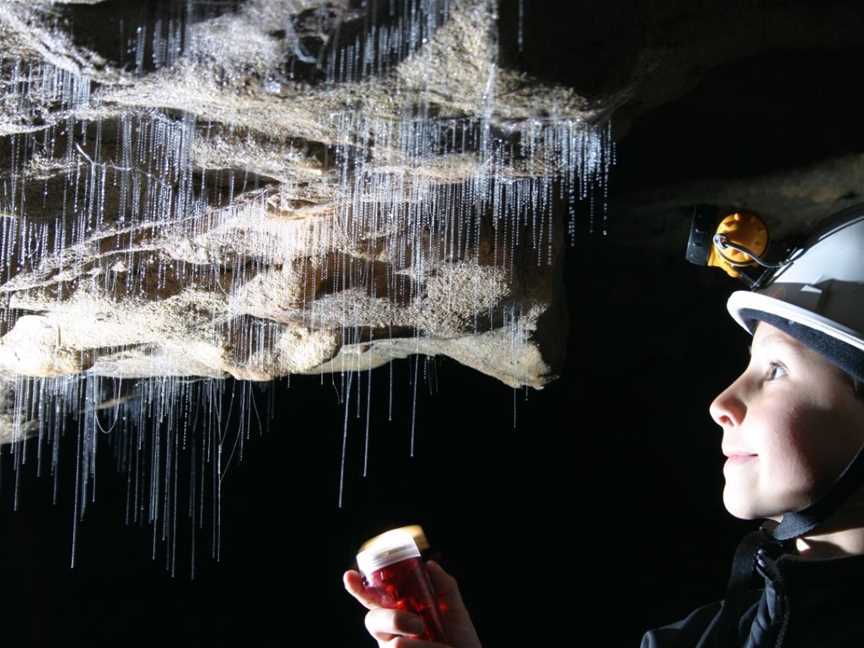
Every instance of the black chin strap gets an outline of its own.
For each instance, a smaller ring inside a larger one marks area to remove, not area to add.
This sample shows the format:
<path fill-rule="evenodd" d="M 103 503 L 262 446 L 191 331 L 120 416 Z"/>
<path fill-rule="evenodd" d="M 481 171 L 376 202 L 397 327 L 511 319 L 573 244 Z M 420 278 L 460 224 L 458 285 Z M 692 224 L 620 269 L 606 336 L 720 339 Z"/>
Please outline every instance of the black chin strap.
<path fill-rule="evenodd" d="M 836 513 L 847 499 L 864 484 L 864 446 L 862 446 L 855 457 L 829 491 L 813 504 L 798 512 L 784 514 L 780 524 L 768 519 L 755 531 L 749 533 L 744 537 L 736 550 L 729 579 L 723 613 L 724 617 L 724 646 L 738 646 L 742 640 L 738 626 L 739 620 L 747 601 L 747 593 L 765 585 L 756 578 L 755 561 L 759 554 L 766 555 L 775 561 L 781 554 L 794 552 L 794 539 L 813 531 Z"/>
<path fill-rule="evenodd" d="M 798 512 L 784 514 L 781 524 L 773 531 L 773 538 L 779 541 L 783 541 L 799 537 L 815 529 L 831 517 L 853 493 L 859 489 L 864 483 L 864 446 L 861 447 L 855 458 L 847 467 L 841 476 L 828 492 L 820 499 L 810 506 Z"/>

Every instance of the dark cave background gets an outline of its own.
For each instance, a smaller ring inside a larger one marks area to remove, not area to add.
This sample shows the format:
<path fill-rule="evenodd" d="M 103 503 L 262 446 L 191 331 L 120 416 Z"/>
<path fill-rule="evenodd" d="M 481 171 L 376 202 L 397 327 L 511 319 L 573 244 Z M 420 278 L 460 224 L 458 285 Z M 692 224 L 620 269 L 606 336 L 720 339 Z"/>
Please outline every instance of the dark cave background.
<path fill-rule="evenodd" d="M 856 101 L 857 69 L 864 52 L 864 31 L 859 44 L 791 51 L 766 40 L 756 54 L 705 69 L 690 91 L 634 119 L 617 143 L 617 165 L 612 171 L 607 236 L 588 228 L 585 205 L 564 267 L 570 320 L 566 363 L 560 379 L 540 391 L 514 390 L 444 357 L 435 361 L 434 380 L 418 384 L 414 458 L 409 457 L 412 411 L 410 378 L 414 360 L 395 363 L 393 421 L 387 421 L 388 368 L 374 370 L 369 476 L 362 478 L 364 422 L 351 412 L 343 507 L 337 508 L 344 413 L 332 384 L 340 377 L 298 377 L 272 385 L 276 416 L 261 438 L 254 434 L 241 463 L 232 467 L 223 490 L 223 543 L 221 563 L 199 554 L 195 580 L 189 580 L 189 540 L 181 537 L 174 579 L 165 570 L 164 549 L 152 560 L 152 529 L 123 526 L 125 477 L 115 472 L 107 452 L 100 458 L 96 500 L 79 529 L 77 566 L 70 570 L 74 484 L 67 466 L 57 507 L 51 504 L 51 479 L 36 479 L 31 465 L 21 475 L 19 511 L 13 511 L 14 475 L 8 451 L 3 453 L 0 522 L 1 620 L 8 645 L 142 645 L 373 646 L 363 626 L 364 609 L 342 589 L 341 577 L 362 540 L 395 525 L 422 523 L 444 567 L 456 576 L 484 645 L 535 645 L 589 634 L 612 646 L 635 645 L 647 629 L 676 621 L 698 606 L 722 598 L 736 542 L 756 524 L 732 518 L 722 506 L 721 430 L 708 416 L 708 402 L 745 367 L 747 338 L 724 308 L 727 296 L 744 285 L 684 260 L 686 237 L 672 239 L 662 251 L 642 249 L 638 240 L 616 237 L 616 201 L 647 188 L 703 177 L 748 176 L 864 149 Z M 501 26 L 504 60 L 546 80 L 597 90 L 632 65 L 651 11 L 681 2 L 538 2 L 525 4 L 525 46 L 516 52 L 516 3 L 502 3 Z M 594 55 L 598 65 L 571 68 L 566 62 Z M 71 465 L 75 444 L 65 440 L 64 465 Z M 839 4 L 830 2 L 819 4 L 826 16 Z M 690 3 L 696 22 L 700 3 Z M 565 205 L 558 221 L 565 228 Z"/>

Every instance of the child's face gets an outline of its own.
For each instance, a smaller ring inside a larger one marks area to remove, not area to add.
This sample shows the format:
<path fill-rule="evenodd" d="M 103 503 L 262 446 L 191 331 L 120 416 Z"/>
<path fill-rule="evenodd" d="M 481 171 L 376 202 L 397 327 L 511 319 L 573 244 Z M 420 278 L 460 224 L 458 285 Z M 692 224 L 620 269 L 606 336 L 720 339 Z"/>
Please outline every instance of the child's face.
<path fill-rule="evenodd" d="M 799 511 L 815 501 L 830 487 L 864 442 L 864 403 L 857 399 L 837 368 L 784 332 L 764 322 L 760 322 L 754 335 L 750 363 L 741 375 L 709 404 L 711 417 L 723 428 L 722 447 L 724 454 L 739 453 L 754 455 L 742 460 L 727 460 L 723 470 L 726 481 L 723 494 L 724 505 L 731 514 L 742 519 L 771 518 L 777 520 L 784 512 Z"/>

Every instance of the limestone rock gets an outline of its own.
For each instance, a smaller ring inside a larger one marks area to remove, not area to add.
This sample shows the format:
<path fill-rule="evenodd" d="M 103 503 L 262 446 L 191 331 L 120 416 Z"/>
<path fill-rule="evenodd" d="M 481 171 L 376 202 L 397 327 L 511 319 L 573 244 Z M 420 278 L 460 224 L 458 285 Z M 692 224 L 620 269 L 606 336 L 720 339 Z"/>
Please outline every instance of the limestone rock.
<path fill-rule="evenodd" d="M 0 213 L 5 334 L 0 341 L 0 371 L 6 378 L 90 375 L 129 378 L 180 376 L 266 380 L 285 375 L 371 367 L 414 353 L 446 355 L 511 385 L 540 388 L 556 377 L 563 360 L 561 257 L 564 234 L 560 218 L 552 216 L 553 191 L 576 199 L 609 172 L 611 141 L 601 106 L 570 89 L 535 81 L 497 64 L 496 3 L 483 0 L 422 0 L 421 11 L 392 16 L 336 0 L 251 0 L 228 10 L 191 4 L 136 26 L 141 10 L 109 0 L 100 3 L 5 3 L 0 10 L 0 169 Z M 111 36 L 117 12 L 125 19 L 121 43 Z"/>

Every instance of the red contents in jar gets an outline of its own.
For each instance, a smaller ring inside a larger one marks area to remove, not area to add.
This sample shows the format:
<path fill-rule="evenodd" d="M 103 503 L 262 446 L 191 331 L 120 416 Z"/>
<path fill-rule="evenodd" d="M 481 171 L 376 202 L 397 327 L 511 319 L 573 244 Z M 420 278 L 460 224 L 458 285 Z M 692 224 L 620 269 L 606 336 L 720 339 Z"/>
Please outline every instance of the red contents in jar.
<path fill-rule="evenodd" d="M 424 633 L 417 636 L 424 640 L 447 643 L 439 612 L 437 597 L 421 558 L 407 558 L 372 572 L 369 576 L 363 578 L 364 585 L 378 595 L 382 606 L 393 609 L 402 609 L 418 614 L 422 618 L 425 625 Z"/>

